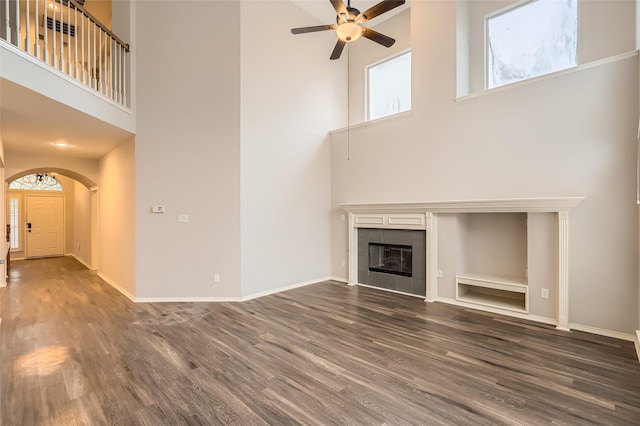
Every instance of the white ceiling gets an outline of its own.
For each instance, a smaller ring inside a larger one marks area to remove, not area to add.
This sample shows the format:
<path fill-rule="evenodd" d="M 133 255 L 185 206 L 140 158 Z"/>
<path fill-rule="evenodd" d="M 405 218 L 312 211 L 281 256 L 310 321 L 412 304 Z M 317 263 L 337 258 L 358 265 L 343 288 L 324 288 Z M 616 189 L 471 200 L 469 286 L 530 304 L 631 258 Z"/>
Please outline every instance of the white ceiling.
<path fill-rule="evenodd" d="M 336 12 L 329 0 L 290 0 L 318 20 L 317 24 L 333 24 L 336 20 Z M 372 28 L 377 24 L 405 10 L 410 7 L 410 0 L 407 0 L 405 4 L 375 18 L 365 25 Z M 380 2 L 382 0 L 351 0 L 351 6 L 363 12 L 372 6 Z M 316 23 L 311 22 L 307 24 L 301 22 L 299 26 L 316 25 Z"/>
<path fill-rule="evenodd" d="M 67 106 L 59 103 L 7 80 L 0 79 L 0 127 L 5 151 L 14 151 L 42 155 L 59 155 L 90 159 L 98 159 L 129 137 L 129 133 Z M 66 148 L 55 147 L 54 142 L 63 142 L 70 145 Z"/>

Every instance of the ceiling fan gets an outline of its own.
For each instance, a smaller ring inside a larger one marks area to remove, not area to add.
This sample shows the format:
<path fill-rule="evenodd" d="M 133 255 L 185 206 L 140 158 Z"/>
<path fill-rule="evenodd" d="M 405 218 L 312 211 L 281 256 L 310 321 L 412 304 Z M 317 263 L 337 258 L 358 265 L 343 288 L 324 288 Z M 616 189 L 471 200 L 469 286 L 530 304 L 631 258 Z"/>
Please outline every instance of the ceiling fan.
<path fill-rule="evenodd" d="M 361 13 L 358 9 L 352 8 L 349 0 L 346 6 L 343 0 L 330 0 L 330 1 L 337 13 L 336 24 L 314 26 L 295 28 L 291 29 L 292 34 L 298 34 L 330 30 L 336 30 L 338 40 L 330 57 L 331 60 L 335 60 L 340 57 L 346 43 L 355 41 L 362 36 L 386 47 L 390 47 L 395 43 L 395 39 L 375 31 L 362 25 L 366 22 L 380 15 L 404 4 L 406 0 L 384 0 Z"/>

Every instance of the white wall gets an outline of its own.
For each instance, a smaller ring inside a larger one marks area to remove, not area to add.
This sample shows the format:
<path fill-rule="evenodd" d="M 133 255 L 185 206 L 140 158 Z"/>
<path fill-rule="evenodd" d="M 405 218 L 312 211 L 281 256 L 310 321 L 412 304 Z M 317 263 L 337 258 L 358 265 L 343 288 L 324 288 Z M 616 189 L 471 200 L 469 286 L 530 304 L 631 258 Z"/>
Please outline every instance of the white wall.
<path fill-rule="evenodd" d="M 71 246 L 67 246 L 67 251 L 72 253 L 87 266 L 93 266 L 92 251 L 91 252 L 92 240 L 92 222 L 90 196 L 90 192 L 88 188 L 76 181 L 73 181 L 74 194 L 73 201 L 73 206 L 72 239 Z"/>
<path fill-rule="evenodd" d="M 350 160 L 346 158 L 346 132 L 334 133 L 332 140 L 332 202 L 372 202 L 483 199 L 518 197 L 585 196 L 586 200 L 571 213 L 570 236 L 570 322 L 627 333 L 638 327 L 638 217 L 635 203 L 636 139 L 638 108 L 638 60 L 636 56 L 600 66 L 531 82 L 456 102 L 456 4 L 448 1 L 412 2 L 413 111 L 397 118 L 360 126 L 350 130 Z M 346 269 L 338 266 L 346 254 L 346 226 L 337 207 L 333 215 L 333 273 L 346 278 Z M 439 254 L 439 266 L 446 275 L 456 262 Z M 549 309 L 541 300 L 536 300 L 539 309 Z"/>
<path fill-rule="evenodd" d="M 136 297 L 237 297 L 241 295 L 240 278 L 240 1 L 141 1 L 135 3 L 137 54 L 137 121 L 135 176 Z M 165 205 L 166 214 L 151 214 L 152 205 Z M 177 214 L 189 214 L 189 223 L 177 223 Z M 220 274 L 221 282 L 213 284 L 213 274 Z M 169 34 L 178 27 L 177 37 Z"/>
<path fill-rule="evenodd" d="M 332 62 L 328 59 L 336 41 L 335 31 L 292 36 L 289 28 L 310 25 L 311 17 L 288 1 L 242 1 L 241 5 L 242 73 L 241 90 L 242 232 L 242 294 L 247 296 L 330 276 L 330 148 L 327 131 L 346 124 L 346 58 Z"/>
<path fill-rule="evenodd" d="M 135 150 L 133 139 L 117 147 L 101 158 L 100 163 L 100 175 L 98 189 L 99 275 L 107 281 L 123 290 L 131 296 L 136 296 L 136 287 L 135 274 L 136 266 L 134 209 L 135 197 L 134 184 L 135 180 L 134 165 Z"/>

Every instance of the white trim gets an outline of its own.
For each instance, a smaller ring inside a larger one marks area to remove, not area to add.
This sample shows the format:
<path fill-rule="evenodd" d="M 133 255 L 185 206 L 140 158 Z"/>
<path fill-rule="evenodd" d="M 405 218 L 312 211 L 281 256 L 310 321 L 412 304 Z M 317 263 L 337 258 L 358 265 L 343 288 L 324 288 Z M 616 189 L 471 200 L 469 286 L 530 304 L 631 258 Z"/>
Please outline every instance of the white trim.
<path fill-rule="evenodd" d="M 176 302 L 244 302 L 258 298 L 282 292 L 310 285 L 333 280 L 343 280 L 332 277 L 325 277 L 298 283 L 297 283 L 243 296 L 217 297 L 162 297 L 142 297 L 131 299 L 136 303 L 153 303 Z"/>
<path fill-rule="evenodd" d="M 408 296 L 418 298 L 424 300 L 425 300 L 425 296 L 423 295 L 418 295 L 399 291 L 376 286 L 369 285 L 365 284 L 358 283 L 354 284 L 349 285 L 360 286 L 377 290 Z"/>
<path fill-rule="evenodd" d="M 636 351 L 637 357 L 640 363 L 640 330 L 636 330 L 636 337 L 634 342 L 635 344 Z"/>
<path fill-rule="evenodd" d="M 493 88 L 480 91 L 454 98 L 454 101 L 460 102 L 498 92 L 504 90 L 508 90 L 512 88 L 530 84 L 550 78 L 567 74 L 578 72 L 592 68 L 601 66 L 620 61 L 638 56 L 638 50 L 632 51 L 582 64 L 569 68 L 512 83 L 507 84 Z"/>
<path fill-rule="evenodd" d="M 633 334 L 619 332 L 598 328 L 581 324 L 569 323 L 569 328 L 572 330 L 580 331 L 589 333 L 613 338 L 628 341 L 635 342 L 636 338 Z"/>
<path fill-rule="evenodd" d="M 79 257 L 74 253 L 67 253 L 66 256 L 70 256 L 72 257 L 79 262 L 88 269 L 94 271 L 96 270 L 83 259 Z"/>
<path fill-rule="evenodd" d="M 12 53 L 17 55 L 48 72 L 57 77 L 62 79 L 87 92 L 100 98 L 127 113 L 132 114 L 133 110 L 126 106 L 119 103 L 103 94 L 99 91 L 83 84 L 77 80 L 57 69 L 44 62 L 39 59 L 34 57 L 20 49 L 0 38 L 0 47 L 6 49 Z"/>
<path fill-rule="evenodd" d="M 439 213 L 470 213 L 527 212 L 554 212 L 567 211 L 579 205 L 586 198 L 579 196 L 565 197 L 527 198 L 464 200 L 405 202 L 352 203 L 341 203 L 337 206 L 348 212 L 357 214 L 368 213 L 422 213 L 426 212 Z"/>
<path fill-rule="evenodd" d="M 549 318 L 536 315 L 522 313 L 490 307 L 484 306 L 480 309 L 476 304 L 453 300 L 448 298 L 439 297 L 434 301 L 462 307 L 471 309 L 482 312 L 488 312 L 532 321 L 557 326 L 557 322 L 554 318 Z"/>
<path fill-rule="evenodd" d="M 97 275 L 108 284 L 110 285 L 117 290 L 126 297 L 133 302 L 136 302 L 136 298 L 129 291 L 125 289 L 102 273 L 98 271 Z"/>
<path fill-rule="evenodd" d="M 406 116 L 410 116 L 412 114 L 412 110 L 409 110 L 382 117 L 376 119 L 350 125 L 349 127 L 345 127 L 338 129 L 333 130 L 328 133 L 331 135 L 359 128 L 361 127 L 365 127 L 372 124 L 382 122 L 387 120 L 401 118 Z"/>
<path fill-rule="evenodd" d="M 334 276 L 329 279 L 332 281 L 336 281 L 341 283 L 348 284 L 348 278 L 342 277 L 340 277 Z"/>

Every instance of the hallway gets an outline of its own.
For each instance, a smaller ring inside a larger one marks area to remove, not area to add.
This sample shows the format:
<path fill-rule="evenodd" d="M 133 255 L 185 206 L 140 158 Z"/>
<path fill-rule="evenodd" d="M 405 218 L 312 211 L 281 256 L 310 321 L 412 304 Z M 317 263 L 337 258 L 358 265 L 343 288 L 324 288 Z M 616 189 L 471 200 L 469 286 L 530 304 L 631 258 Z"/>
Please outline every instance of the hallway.
<path fill-rule="evenodd" d="M 547 424 L 636 424 L 640 418 L 640 368 L 632 343 L 579 332 L 565 333 L 544 325 L 440 304 L 426 304 L 420 299 L 327 282 L 243 303 L 196 303 L 134 304 L 70 257 L 64 257 L 13 262 L 8 287 L 0 289 L 1 312 L 0 395 L 3 426 L 19 425 L 302 424 Z"/>

